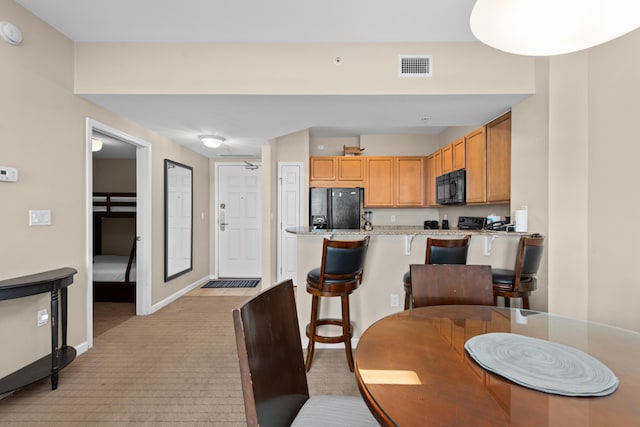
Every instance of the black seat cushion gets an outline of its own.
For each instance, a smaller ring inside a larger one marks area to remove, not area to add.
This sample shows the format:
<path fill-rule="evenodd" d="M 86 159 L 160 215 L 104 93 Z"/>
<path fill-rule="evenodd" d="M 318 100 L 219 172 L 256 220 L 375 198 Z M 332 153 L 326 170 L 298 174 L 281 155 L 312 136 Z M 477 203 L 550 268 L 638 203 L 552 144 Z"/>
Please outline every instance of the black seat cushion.
<path fill-rule="evenodd" d="M 306 277 L 307 282 L 318 283 L 320 282 L 320 267 L 313 269 L 309 271 Z M 324 283 L 327 284 L 334 284 L 347 283 L 352 282 L 355 278 L 355 276 L 345 279 L 329 279 L 325 278 Z"/>
<path fill-rule="evenodd" d="M 492 269 L 492 279 L 494 284 L 513 285 L 515 276 L 513 270 L 505 269 Z M 533 281 L 533 278 L 529 277 L 521 277 L 521 283 L 525 283 Z"/>
<path fill-rule="evenodd" d="M 411 284 L 411 278 L 410 271 L 407 271 L 403 276 L 403 283 L 406 284 Z"/>

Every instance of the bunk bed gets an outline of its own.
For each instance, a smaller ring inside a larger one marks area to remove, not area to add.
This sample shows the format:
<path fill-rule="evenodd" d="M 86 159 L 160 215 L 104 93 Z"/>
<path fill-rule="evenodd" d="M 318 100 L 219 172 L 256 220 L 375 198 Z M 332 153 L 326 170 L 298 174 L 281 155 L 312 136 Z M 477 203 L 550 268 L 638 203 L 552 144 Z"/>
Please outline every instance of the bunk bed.
<path fill-rule="evenodd" d="M 134 231 L 129 256 L 102 254 L 103 230 L 103 219 L 108 218 L 136 218 L 136 193 L 110 192 L 93 192 L 93 233 L 94 239 L 93 256 L 93 293 L 95 302 L 135 302 L 136 288 L 136 278 L 135 259 L 136 239 Z"/>

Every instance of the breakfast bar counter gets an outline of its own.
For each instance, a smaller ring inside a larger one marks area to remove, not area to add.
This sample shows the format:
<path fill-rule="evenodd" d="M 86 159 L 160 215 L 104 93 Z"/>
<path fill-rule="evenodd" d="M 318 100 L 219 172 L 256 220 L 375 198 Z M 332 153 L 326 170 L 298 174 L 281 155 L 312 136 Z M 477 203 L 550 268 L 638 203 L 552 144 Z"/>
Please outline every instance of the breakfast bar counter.
<path fill-rule="evenodd" d="M 513 268 L 518 240 L 524 233 L 477 230 L 441 229 L 425 229 L 414 226 L 375 226 L 373 230 L 368 231 L 359 229 L 343 230 L 315 230 L 307 226 L 289 228 L 285 231 L 296 235 L 297 250 L 296 275 L 293 280 L 296 285 L 296 299 L 301 335 L 306 344 L 306 325 L 310 320 L 311 298 L 306 291 L 306 274 L 310 270 L 321 265 L 323 239 L 328 238 L 339 240 L 357 240 L 370 235 L 370 242 L 365 262 L 362 285 L 350 296 L 351 318 L 354 328 L 353 336 L 355 344 L 363 331 L 376 321 L 388 315 L 402 311 L 404 295 L 402 277 L 409 269 L 410 264 L 424 264 L 427 237 L 446 238 L 459 238 L 467 234 L 472 234 L 467 263 L 475 265 L 490 265 L 496 268 Z M 340 300 L 336 298 L 324 298 L 320 308 L 321 317 L 340 318 Z"/>

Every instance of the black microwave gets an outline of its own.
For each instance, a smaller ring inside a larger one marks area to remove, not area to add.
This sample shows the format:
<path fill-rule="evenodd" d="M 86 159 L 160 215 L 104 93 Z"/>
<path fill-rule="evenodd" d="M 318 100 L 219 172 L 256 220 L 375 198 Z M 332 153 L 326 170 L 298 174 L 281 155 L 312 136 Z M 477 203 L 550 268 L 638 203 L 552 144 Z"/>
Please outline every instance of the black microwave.
<path fill-rule="evenodd" d="M 449 205 L 456 204 L 458 205 L 465 204 L 466 200 L 465 181 L 466 174 L 464 169 L 462 169 L 436 177 L 436 202 L 443 205 Z"/>

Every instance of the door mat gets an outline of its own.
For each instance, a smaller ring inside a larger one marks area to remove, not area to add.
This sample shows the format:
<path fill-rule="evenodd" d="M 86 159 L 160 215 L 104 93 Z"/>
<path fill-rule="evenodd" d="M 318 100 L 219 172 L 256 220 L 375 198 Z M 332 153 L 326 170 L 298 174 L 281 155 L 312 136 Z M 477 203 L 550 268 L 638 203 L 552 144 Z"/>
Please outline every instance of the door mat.
<path fill-rule="evenodd" d="M 256 287 L 259 283 L 261 279 L 235 279 L 231 280 L 214 280 L 207 283 L 201 288 L 251 288 Z"/>

